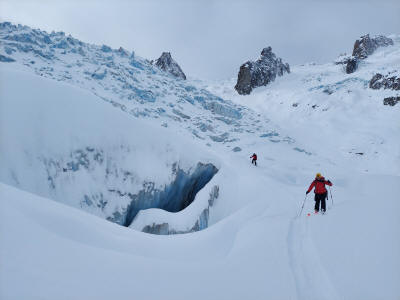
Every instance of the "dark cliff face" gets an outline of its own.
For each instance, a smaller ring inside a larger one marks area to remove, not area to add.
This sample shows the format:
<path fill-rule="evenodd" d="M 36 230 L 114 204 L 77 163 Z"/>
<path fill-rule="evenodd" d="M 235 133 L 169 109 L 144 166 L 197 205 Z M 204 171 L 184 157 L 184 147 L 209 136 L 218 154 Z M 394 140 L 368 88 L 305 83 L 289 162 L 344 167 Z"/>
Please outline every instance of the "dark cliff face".
<path fill-rule="evenodd" d="M 170 52 L 163 52 L 161 56 L 155 61 L 155 65 L 162 70 L 169 73 L 175 77 L 180 78 L 184 80 L 186 80 L 186 76 L 176 61 L 173 60 L 171 55 Z"/>
<path fill-rule="evenodd" d="M 281 58 L 277 58 L 273 52 L 271 47 L 267 47 L 262 50 L 260 58 L 256 61 L 249 61 L 241 65 L 238 75 L 238 79 L 235 88 L 238 93 L 242 95 L 246 95 L 251 93 L 252 89 L 257 87 L 264 86 L 271 82 L 275 80 L 276 76 L 281 76 L 285 73 L 290 73 L 290 68 L 287 63 L 283 63 Z"/>
<path fill-rule="evenodd" d="M 358 60 L 354 57 L 351 58 L 347 60 L 346 68 L 346 72 L 347 74 L 351 74 L 351 73 L 355 72 L 358 66 Z"/>
<path fill-rule="evenodd" d="M 368 34 L 361 37 L 355 42 L 353 50 L 352 57 L 347 61 L 346 70 L 347 75 L 356 71 L 358 66 L 358 62 L 366 58 L 370 55 L 377 49 L 380 47 L 384 47 L 388 46 L 393 45 L 393 40 L 381 35 L 373 37 L 371 38 Z"/>

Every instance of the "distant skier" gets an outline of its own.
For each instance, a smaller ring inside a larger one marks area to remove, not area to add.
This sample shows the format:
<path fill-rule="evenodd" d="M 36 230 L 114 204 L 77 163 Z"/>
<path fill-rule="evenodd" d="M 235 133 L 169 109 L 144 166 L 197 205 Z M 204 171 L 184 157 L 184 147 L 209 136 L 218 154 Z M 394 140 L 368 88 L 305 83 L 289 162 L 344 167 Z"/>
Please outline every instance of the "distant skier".
<path fill-rule="evenodd" d="M 329 180 L 325 181 L 325 178 L 319 173 L 317 173 L 315 179 L 311 184 L 309 188 L 306 192 L 307 195 L 315 186 L 314 194 L 315 192 L 315 213 L 319 213 L 320 204 L 321 202 L 321 210 L 323 214 L 326 210 L 326 203 L 327 191 L 325 187 L 325 185 L 333 186 L 332 185 L 332 184 Z"/>
<path fill-rule="evenodd" d="M 256 166 L 257 166 L 257 156 L 254 152 L 253 155 L 249 158 L 252 158 L 252 162 L 250 162 Z"/>

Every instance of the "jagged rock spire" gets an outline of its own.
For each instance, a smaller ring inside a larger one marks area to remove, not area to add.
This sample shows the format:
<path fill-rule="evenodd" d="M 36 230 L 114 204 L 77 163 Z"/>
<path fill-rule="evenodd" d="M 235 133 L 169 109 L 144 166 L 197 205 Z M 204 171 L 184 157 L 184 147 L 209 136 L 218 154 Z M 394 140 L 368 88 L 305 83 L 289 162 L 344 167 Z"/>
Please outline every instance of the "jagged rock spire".
<path fill-rule="evenodd" d="M 161 56 L 155 61 L 155 65 L 162 70 L 169 73 L 174 76 L 181 79 L 186 80 L 186 76 L 176 61 L 173 60 L 170 52 L 163 52 Z"/>

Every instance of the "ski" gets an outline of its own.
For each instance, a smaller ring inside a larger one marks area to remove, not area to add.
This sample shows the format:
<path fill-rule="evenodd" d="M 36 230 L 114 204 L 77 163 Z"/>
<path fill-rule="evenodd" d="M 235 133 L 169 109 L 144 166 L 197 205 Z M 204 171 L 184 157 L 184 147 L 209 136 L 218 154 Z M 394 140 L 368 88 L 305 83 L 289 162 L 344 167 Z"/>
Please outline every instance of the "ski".
<path fill-rule="evenodd" d="M 327 212 L 326 211 L 324 212 L 319 212 L 317 213 L 313 212 L 307 213 L 307 216 L 318 215 L 326 215 Z"/>

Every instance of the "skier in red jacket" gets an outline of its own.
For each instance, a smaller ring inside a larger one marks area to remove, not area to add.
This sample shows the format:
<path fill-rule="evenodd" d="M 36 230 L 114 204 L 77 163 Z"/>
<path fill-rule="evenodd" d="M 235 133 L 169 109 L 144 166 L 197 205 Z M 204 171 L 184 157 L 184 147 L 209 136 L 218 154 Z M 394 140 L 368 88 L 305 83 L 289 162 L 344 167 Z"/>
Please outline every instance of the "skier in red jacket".
<path fill-rule="evenodd" d="M 307 195 L 315 186 L 314 194 L 315 192 L 315 213 L 319 213 L 320 202 L 321 204 L 321 210 L 323 214 L 326 210 L 326 203 L 327 191 L 325 187 L 325 185 L 333 186 L 332 185 L 332 184 L 329 180 L 325 181 L 325 178 L 319 173 L 317 173 L 315 179 L 311 184 L 306 193 Z"/>
<path fill-rule="evenodd" d="M 257 166 L 257 156 L 254 152 L 253 155 L 249 158 L 252 158 L 252 162 L 250 162 L 256 166 Z"/>

